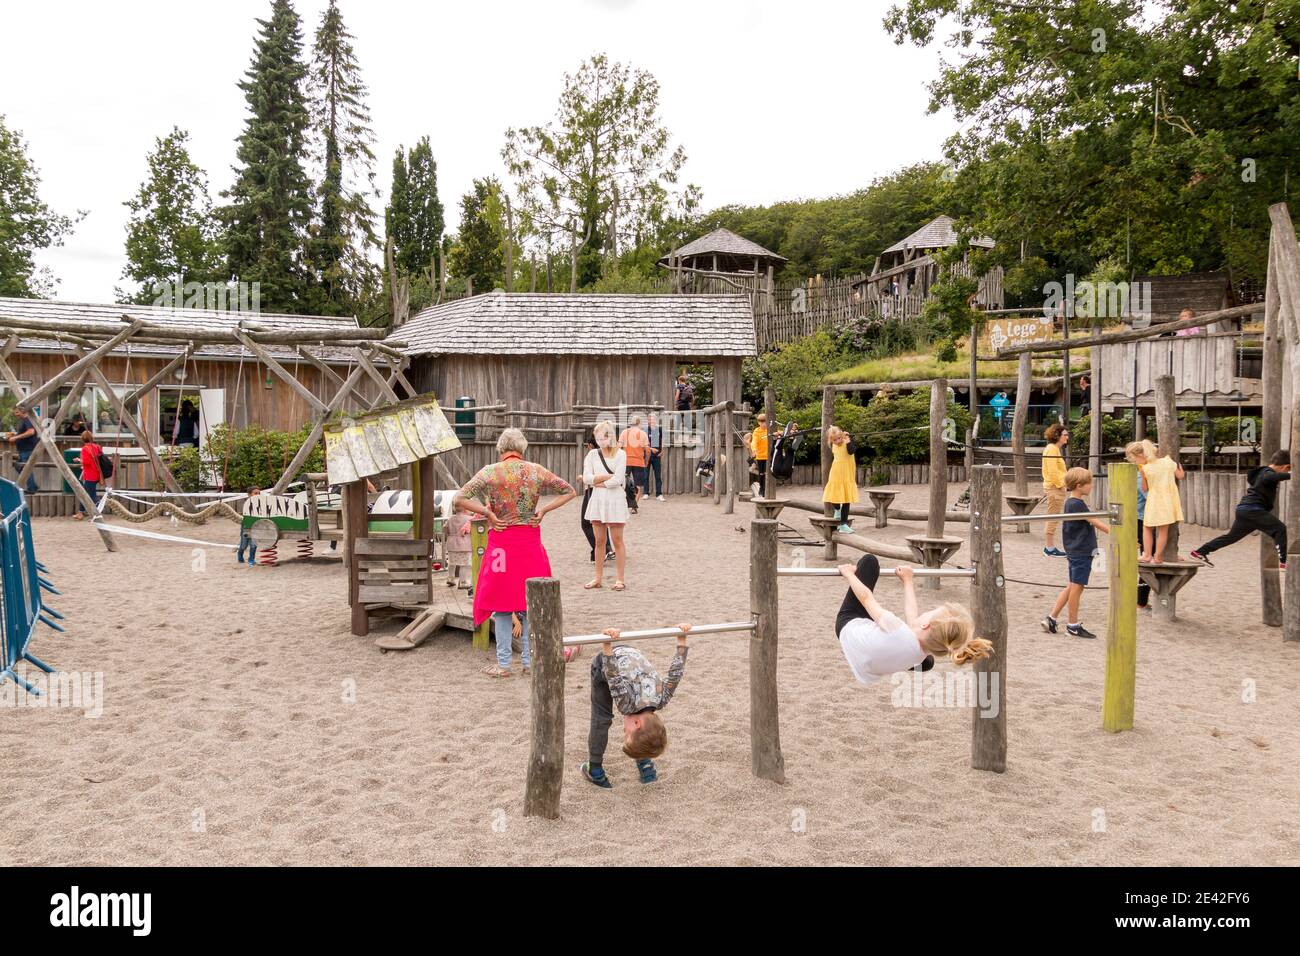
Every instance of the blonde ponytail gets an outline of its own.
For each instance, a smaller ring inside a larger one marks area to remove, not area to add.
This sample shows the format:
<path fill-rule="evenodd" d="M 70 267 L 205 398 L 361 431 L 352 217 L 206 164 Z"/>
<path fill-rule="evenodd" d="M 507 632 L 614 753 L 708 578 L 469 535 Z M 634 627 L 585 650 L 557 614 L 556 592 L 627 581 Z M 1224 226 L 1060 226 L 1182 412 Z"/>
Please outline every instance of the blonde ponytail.
<path fill-rule="evenodd" d="M 993 647 L 991 641 L 975 637 L 973 620 L 967 608 L 956 603 L 945 603 L 938 608 L 936 614 L 929 623 L 930 632 L 935 641 L 956 665 L 962 665 L 986 658 L 991 655 Z"/>

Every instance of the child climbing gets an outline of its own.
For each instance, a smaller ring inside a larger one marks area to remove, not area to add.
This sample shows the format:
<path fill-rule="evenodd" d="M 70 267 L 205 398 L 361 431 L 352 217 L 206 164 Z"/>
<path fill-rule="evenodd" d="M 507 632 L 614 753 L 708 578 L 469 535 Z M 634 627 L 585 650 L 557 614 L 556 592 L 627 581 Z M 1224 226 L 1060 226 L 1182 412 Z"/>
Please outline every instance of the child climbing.
<path fill-rule="evenodd" d="M 920 612 L 911 567 L 899 566 L 895 571 L 904 591 L 902 619 L 883 608 L 873 594 L 880 572 L 879 559 L 867 553 L 856 565 L 846 564 L 839 566 L 839 571 L 849 584 L 849 589 L 837 614 L 835 628 L 844 656 L 859 683 L 872 684 L 893 673 L 909 670 L 929 670 L 934 664 L 933 655 L 948 655 L 954 663 L 960 665 L 987 657 L 992 651 L 991 641 L 974 637 L 974 625 L 969 611 L 959 604 L 947 603 L 924 613 Z"/>
<path fill-rule="evenodd" d="M 848 433 L 836 426 L 830 426 L 825 439 L 832 452 L 832 463 L 823 493 L 823 503 L 835 505 L 840 524 L 837 530 L 841 533 L 851 533 L 852 529 L 848 523 L 850 505 L 860 500 L 856 480 L 856 448 Z"/>
<path fill-rule="evenodd" d="M 1240 540 L 1256 530 L 1273 538 L 1278 553 L 1280 570 L 1286 570 L 1287 542 L 1287 527 L 1273 512 L 1280 483 L 1291 479 L 1291 463 L 1289 451 L 1280 449 L 1271 456 L 1269 464 L 1255 468 L 1247 474 L 1248 489 L 1238 503 L 1231 528 L 1224 534 L 1190 552 L 1190 556 L 1212 567 L 1207 555 Z"/>
<path fill-rule="evenodd" d="M 683 676 L 687 652 L 686 639 L 692 625 L 683 623 L 677 626 L 683 633 L 676 639 L 676 652 L 670 663 L 666 680 L 661 678 L 647 658 L 636 647 L 614 644 L 620 637 L 619 629 L 609 628 L 601 632 L 610 639 L 603 643 L 591 666 L 591 709 L 589 733 L 589 760 L 581 765 L 581 772 L 588 782 L 605 789 L 613 787 L 603 768 L 603 758 L 615 706 L 623 716 L 624 754 L 635 760 L 641 783 L 652 783 L 658 778 L 653 759 L 663 753 L 667 745 L 667 734 L 658 712 L 668 704 Z"/>
<path fill-rule="evenodd" d="M 1147 439 L 1140 442 L 1147 463 L 1141 468 L 1141 487 L 1146 493 L 1143 529 L 1143 555 L 1138 560 L 1155 564 L 1162 563 L 1171 527 L 1185 520 L 1176 481 L 1185 478 L 1184 470 L 1169 456 L 1159 457 L 1156 447 Z M 1175 554 L 1172 561 L 1182 560 Z"/>

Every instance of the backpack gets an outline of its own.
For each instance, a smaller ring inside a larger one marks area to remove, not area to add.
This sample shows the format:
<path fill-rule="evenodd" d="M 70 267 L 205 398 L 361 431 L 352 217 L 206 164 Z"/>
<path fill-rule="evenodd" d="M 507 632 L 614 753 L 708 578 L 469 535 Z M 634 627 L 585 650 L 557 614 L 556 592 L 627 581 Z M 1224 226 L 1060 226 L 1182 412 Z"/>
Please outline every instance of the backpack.
<path fill-rule="evenodd" d="M 101 452 L 98 458 L 99 466 L 102 479 L 107 479 L 113 477 L 114 471 L 112 460 Z"/>
<path fill-rule="evenodd" d="M 802 442 L 802 435 L 791 435 L 793 423 L 789 423 L 786 428 L 785 432 L 776 437 L 770 455 L 769 470 L 773 477 L 780 479 L 788 479 L 792 476 L 796 453 Z"/>

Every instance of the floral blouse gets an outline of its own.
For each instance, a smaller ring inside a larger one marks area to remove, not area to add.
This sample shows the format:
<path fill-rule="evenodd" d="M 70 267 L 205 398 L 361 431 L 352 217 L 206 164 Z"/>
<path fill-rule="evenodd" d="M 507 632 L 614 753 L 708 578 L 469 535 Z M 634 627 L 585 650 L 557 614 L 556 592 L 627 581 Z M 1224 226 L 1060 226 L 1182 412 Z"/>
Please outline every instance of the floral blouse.
<path fill-rule="evenodd" d="M 573 487 L 566 481 L 538 464 L 513 457 L 482 468 L 459 492 L 463 497 L 481 500 L 507 525 L 526 525 L 535 515 L 539 500 L 544 496 L 574 493 Z"/>

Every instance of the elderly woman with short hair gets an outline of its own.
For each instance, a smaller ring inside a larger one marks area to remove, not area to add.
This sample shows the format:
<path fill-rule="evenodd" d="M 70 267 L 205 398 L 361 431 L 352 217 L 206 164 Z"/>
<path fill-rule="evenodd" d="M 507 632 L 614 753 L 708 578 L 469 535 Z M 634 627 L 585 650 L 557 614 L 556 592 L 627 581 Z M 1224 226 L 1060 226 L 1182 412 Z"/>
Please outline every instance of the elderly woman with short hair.
<path fill-rule="evenodd" d="M 525 581 L 530 577 L 551 577 L 550 561 L 540 538 L 542 517 L 576 497 L 576 490 L 566 481 L 537 464 L 523 460 L 529 443 L 520 429 L 506 428 L 496 442 L 500 461 L 482 468 L 455 496 L 453 508 L 466 510 L 487 518 L 490 529 L 474 592 L 473 615 L 475 628 L 491 615 L 497 647 L 497 662 L 484 670 L 492 677 L 511 677 L 513 615 L 521 621 L 521 661 L 524 674 L 529 672 L 530 662 Z M 542 496 L 558 496 L 544 505 L 539 505 Z"/>

